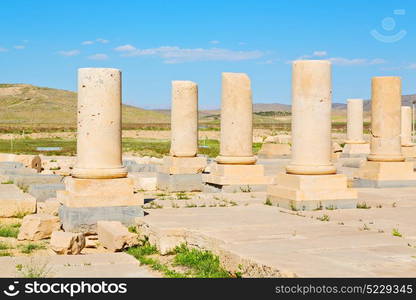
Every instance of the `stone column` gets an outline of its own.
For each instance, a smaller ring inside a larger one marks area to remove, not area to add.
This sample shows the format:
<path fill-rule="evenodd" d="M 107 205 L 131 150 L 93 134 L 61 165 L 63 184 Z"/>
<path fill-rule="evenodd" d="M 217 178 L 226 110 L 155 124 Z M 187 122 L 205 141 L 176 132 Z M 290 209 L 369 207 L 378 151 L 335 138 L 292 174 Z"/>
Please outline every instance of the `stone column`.
<path fill-rule="evenodd" d="M 172 81 L 172 96 L 171 119 L 171 143 L 170 154 L 175 157 L 195 157 L 198 149 L 198 91 L 196 83 L 189 81 Z"/>
<path fill-rule="evenodd" d="M 92 179 L 111 178 L 122 178 L 127 176 L 127 170 L 122 165 L 121 130 L 121 71 L 116 69 L 104 68 L 82 68 L 78 70 L 78 110 L 77 133 L 77 162 L 74 168 L 72 176 L 78 178 L 88 178 Z"/>
<path fill-rule="evenodd" d="M 246 74 L 242 73 L 222 73 L 221 128 L 220 154 L 216 159 L 217 163 L 222 164 L 254 164 L 256 159 L 252 151 L 253 132 L 252 123 L 252 97 L 250 80 Z"/>
<path fill-rule="evenodd" d="M 412 141 L 412 111 L 411 107 L 407 106 L 402 106 L 401 109 L 401 145 L 405 147 L 409 147 L 414 146 L 413 142 Z"/>
<path fill-rule="evenodd" d="M 401 153 L 401 140 L 400 136 L 401 130 L 401 81 L 400 77 L 374 77 L 372 78 L 371 121 L 371 131 L 372 135 L 371 140 L 371 152 L 368 157 L 368 161 L 383 161 L 387 162 L 400 161 L 404 161 L 404 158 Z"/>
<path fill-rule="evenodd" d="M 292 161 L 286 168 L 287 173 L 292 174 L 306 175 L 321 174 L 332 174 L 336 173 L 336 169 L 331 160 L 331 106 L 332 102 L 331 75 L 331 65 L 329 61 L 317 60 L 303 60 L 293 62 L 292 85 Z"/>
<path fill-rule="evenodd" d="M 363 136 L 363 99 L 347 99 L 347 138 L 346 143 L 351 144 L 360 144 L 365 143 Z"/>

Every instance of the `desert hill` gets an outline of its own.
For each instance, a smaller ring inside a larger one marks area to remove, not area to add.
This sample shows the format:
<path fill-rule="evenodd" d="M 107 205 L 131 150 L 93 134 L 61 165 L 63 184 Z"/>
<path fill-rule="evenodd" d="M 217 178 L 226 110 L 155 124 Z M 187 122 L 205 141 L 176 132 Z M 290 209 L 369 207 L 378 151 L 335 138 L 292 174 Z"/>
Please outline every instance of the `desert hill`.
<path fill-rule="evenodd" d="M 39 87 L 27 84 L 0 84 L 0 123 L 3 124 L 62 124 L 75 125 L 76 119 L 77 94 L 75 92 L 57 89 L 43 87 Z M 159 123 L 169 122 L 169 117 L 165 114 L 128 105 L 123 105 L 122 109 L 123 119 L 123 123 Z"/>

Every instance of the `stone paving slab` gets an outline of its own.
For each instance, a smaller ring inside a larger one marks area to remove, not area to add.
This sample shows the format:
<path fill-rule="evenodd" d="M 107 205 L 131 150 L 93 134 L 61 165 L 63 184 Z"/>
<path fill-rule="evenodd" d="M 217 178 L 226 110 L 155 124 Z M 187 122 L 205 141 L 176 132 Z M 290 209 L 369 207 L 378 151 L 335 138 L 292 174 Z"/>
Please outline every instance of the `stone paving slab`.
<path fill-rule="evenodd" d="M 131 278 L 155 277 L 155 274 L 150 271 L 139 263 L 134 257 L 124 253 L 103 253 L 99 254 L 73 255 L 65 255 L 21 257 L 0 257 L 1 272 L 0 277 L 23 277 L 22 273 L 17 270 L 16 266 L 21 264 L 24 268 L 31 267 L 37 270 L 44 269 L 44 277 L 62 277 L 85 278 L 90 278 L 133 277 Z"/>
<path fill-rule="evenodd" d="M 251 205 L 222 208 L 202 208 L 162 209 L 153 211 L 139 222 L 139 229 L 142 234 L 147 236 L 160 247 L 169 247 L 185 242 L 192 246 L 210 250 L 219 255 L 224 266 L 231 271 L 242 271 L 245 276 L 253 277 L 262 276 L 338 277 L 342 276 L 353 277 L 367 276 L 371 277 L 402 276 L 416 276 L 416 249 L 408 246 L 407 239 L 395 237 L 389 232 L 379 232 L 375 230 L 361 230 L 357 224 L 340 224 L 335 221 L 320 221 L 314 215 L 302 217 L 303 212 L 291 212 L 265 205 Z M 353 214 L 361 209 L 342 210 Z M 314 213 L 322 215 L 322 210 Z M 339 211 L 328 211 L 334 213 Z"/>

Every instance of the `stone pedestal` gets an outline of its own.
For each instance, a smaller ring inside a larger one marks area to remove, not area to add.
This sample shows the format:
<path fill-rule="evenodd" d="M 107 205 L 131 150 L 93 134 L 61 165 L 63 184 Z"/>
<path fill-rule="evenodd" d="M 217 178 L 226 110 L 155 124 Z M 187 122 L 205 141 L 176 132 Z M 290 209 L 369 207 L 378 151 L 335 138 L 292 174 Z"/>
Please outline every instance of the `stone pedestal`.
<path fill-rule="evenodd" d="M 257 155 L 258 158 L 272 159 L 275 158 L 286 158 L 290 156 L 291 154 L 291 149 L 289 144 L 282 144 L 268 143 L 264 143 L 261 148 Z"/>
<path fill-rule="evenodd" d="M 167 174 L 197 174 L 202 173 L 205 169 L 207 165 L 207 159 L 204 157 L 177 157 L 167 156 L 163 158 L 163 163 L 158 169 L 159 172 Z"/>
<path fill-rule="evenodd" d="M 410 161 L 408 162 L 386 162 L 366 161 L 361 166 L 356 173 L 354 177 L 356 177 L 353 183 L 353 187 L 372 187 L 376 188 L 391 187 L 401 187 L 416 186 L 416 173 L 414 173 L 413 167 L 414 163 Z"/>
<path fill-rule="evenodd" d="M 331 69 L 329 61 L 310 60 L 312 61 L 297 61 L 293 62 L 292 85 L 292 161 L 286 168 L 286 174 L 279 174 L 275 180 L 277 184 L 268 187 L 267 191 L 268 199 L 273 203 L 285 208 L 297 210 L 307 210 L 325 208 L 355 208 L 357 195 L 355 191 L 347 188 L 347 177 L 342 174 L 336 174 L 336 169 L 331 160 L 332 156 L 331 137 L 331 94 Z"/>
<path fill-rule="evenodd" d="M 347 139 L 344 146 L 341 157 L 355 157 L 366 157 L 370 152 L 370 145 L 366 143 L 363 137 L 363 99 L 347 99 Z"/>
<path fill-rule="evenodd" d="M 221 127 L 220 155 L 216 159 L 216 164 L 211 167 L 211 171 L 209 175 L 204 175 L 204 179 L 205 183 L 221 190 L 224 186 L 233 189 L 241 186 L 270 184 L 273 179 L 264 176 L 264 167 L 260 165 L 255 165 L 257 158 L 253 155 L 252 148 L 253 137 L 252 118 L 252 97 L 250 80 L 246 74 L 242 73 L 222 73 Z"/>
<path fill-rule="evenodd" d="M 57 199 L 62 205 L 59 212 L 63 227 L 66 231 L 94 233 L 97 220 L 112 221 L 120 221 L 127 226 L 133 224 L 136 217 L 143 216 L 143 209 L 139 206 L 143 205 L 143 194 L 134 194 L 134 185 L 132 179 L 126 178 L 127 170 L 122 164 L 121 133 L 121 72 L 115 69 L 95 68 L 79 69 L 78 78 L 78 109 L 77 132 L 77 160 L 72 173 L 72 177 L 67 178 L 65 182 L 65 191 L 57 191 Z"/>
<path fill-rule="evenodd" d="M 344 174 L 324 175 L 305 175 L 279 174 L 276 178 L 277 185 L 268 186 L 268 200 L 273 204 L 286 209 L 299 210 L 335 209 L 352 208 L 356 208 L 357 202 L 357 192 L 353 189 L 347 188 L 347 178 Z"/>
<path fill-rule="evenodd" d="M 119 221 L 127 226 L 133 224 L 136 217 L 143 216 L 143 211 L 141 207 L 143 204 L 143 195 L 140 193 L 134 193 L 134 187 L 133 180 L 129 178 L 104 179 L 81 179 L 69 177 L 65 180 L 66 191 L 57 191 L 57 199 L 62 205 L 59 212 L 64 230 L 74 232 L 95 232 L 96 226 L 96 222 L 100 220 Z"/>
<path fill-rule="evenodd" d="M 404 162 L 405 158 L 402 154 L 401 139 L 401 81 L 399 77 L 374 77 L 372 80 L 372 112 L 372 121 L 371 152 L 367 159 L 369 160 L 360 166 L 355 175 L 355 179 L 353 185 L 357 187 L 393 187 L 416 186 L 416 177 L 413 171 L 413 162 Z"/>
<path fill-rule="evenodd" d="M 341 157 L 348 158 L 356 158 L 367 157 L 367 156 L 370 152 L 370 144 L 368 143 L 363 143 L 361 144 L 345 144 L 342 152 Z"/>

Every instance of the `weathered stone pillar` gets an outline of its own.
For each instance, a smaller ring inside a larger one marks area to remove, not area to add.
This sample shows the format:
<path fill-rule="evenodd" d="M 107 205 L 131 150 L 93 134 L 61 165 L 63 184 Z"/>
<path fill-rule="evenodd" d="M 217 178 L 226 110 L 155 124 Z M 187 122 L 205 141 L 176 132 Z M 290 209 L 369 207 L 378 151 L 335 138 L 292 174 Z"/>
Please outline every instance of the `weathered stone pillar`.
<path fill-rule="evenodd" d="M 347 99 L 347 138 L 346 143 L 354 144 L 358 144 L 365 143 L 363 136 L 363 99 Z"/>
<path fill-rule="evenodd" d="M 275 179 L 276 185 L 270 185 L 267 190 L 268 201 L 281 207 L 296 210 L 307 210 L 343 208 L 352 208 L 356 207 L 357 192 L 347 187 L 347 177 L 342 174 L 336 174 L 336 168 L 331 162 L 331 109 L 332 101 L 331 78 L 331 65 L 329 61 L 313 60 L 293 62 L 292 85 L 292 161 L 286 168 L 286 173 L 278 174 Z"/>
<path fill-rule="evenodd" d="M 164 157 L 163 163 L 159 168 L 157 176 L 157 185 L 159 189 L 172 192 L 183 191 L 198 191 L 202 190 L 202 179 L 201 174 L 207 166 L 207 158 L 197 156 L 198 146 L 198 91 L 196 83 L 189 81 L 172 81 L 172 88 L 171 125 L 171 142 L 170 155 Z"/>
<path fill-rule="evenodd" d="M 404 162 L 405 158 L 402 154 L 401 139 L 401 81 L 400 77 L 373 77 L 372 82 L 372 99 L 371 114 L 372 118 L 371 131 L 371 152 L 366 161 L 358 170 L 355 176 L 354 186 L 363 187 L 395 187 L 414 186 L 416 183 L 416 177 L 413 171 L 413 162 Z"/>
<path fill-rule="evenodd" d="M 336 173 L 336 169 L 331 160 L 331 105 L 332 101 L 331 78 L 331 66 L 329 61 L 313 60 L 307 61 L 296 61 L 293 63 L 292 84 L 292 162 L 286 167 L 287 173 L 294 174 L 332 174 Z"/>
<path fill-rule="evenodd" d="M 413 142 L 412 141 L 412 111 L 411 107 L 407 106 L 402 106 L 401 109 L 401 145 L 405 147 L 410 147 L 414 146 Z"/>
<path fill-rule="evenodd" d="M 198 149 L 198 91 L 196 83 L 189 81 L 172 81 L 172 96 L 171 119 L 171 143 L 170 154 L 175 157 L 195 157 Z"/>
<path fill-rule="evenodd" d="M 404 161 L 404 158 L 401 153 L 401 141 L 400 137 L 401 129 L 401 79 L 398 77 L 373 77 L 372 81 L 371 118 L 371 131 L 372 135 L 371 140 L 371 152 L 368 157 L 368 161 Z"/>
<path fill-rule="evenodd" d="M 368 143 L 366 143 L 363 137 L 363 99 L 347 99 L 347 140 L 345 141 L 345 145 L 342 152 L 342 157 L 364 157 L 370 153 L 370 148 Z"/>
<path fill-rule="evenodd" d="M 126 178 L 127 170 L 122 165 L 121 132 L 121 73 L 118 69 L 96 68 L 81 68 L 78 73 L 78 122 L 77 145 L 77 162 L 73 171 L 72 177 L 65 177 L 65 191 L 57 191 L 57 199 L 62 205 L 59 213 L 62 224 L 65 231 L 95 233 L 97 221 L 119 221 L 126 225 L 133 225 L 136 217 L 143 216 L 143 194 L 134 192 L 134 186 L 132 178 Z"/>
<path fill-rule="evenodd" d="M 257 158 L 253 155 L 252 146 L 253 138 L 252 115 L 253 111 L 252 106 L 252 96 L 250 80 L 246 74 L 242 73 L 222 73 L 221 135 L 220 154 L 216 159 L 216 164 L 211 165 L 211 173 L 203 178 L 210 190 L 219 189 L 223 191 L 261 190 L 265 190 L 267 184 L 273 182 L 271 177 L 264 176 L 264 165 L 255 165 Z"/>
<path fill-rule="evenodd" d="M 412 108 L 408 106 L 402 106 L 401 109 L 401 147 L 402 155 L 406 158 L 415 158 L 416 156 L 416 149 L 415 145 L 412 140 Z"/>
<path fill-rule="evenodd" d="M 73 171 L 72 176 L 78 178 L 122 178 L 127 176 L 127 170 L 122 165 L 121 140 L 121 73 L 118 69 L 100 68 L 81 68 L 78 72 L 78 106 L 77 137 L 77 162 Z"/>
<path fill-rule="evenodd" d="M 222 73 L 222 93 L 221 116 L 221 131 L 220 154 L 216 159 L 217 163 L 222 164 L 254 164 L 256 159 L 252 151 L 253 134 L 252 121 L 252 97 L 250 80 L 246 74 L 242 73 Z"/>

